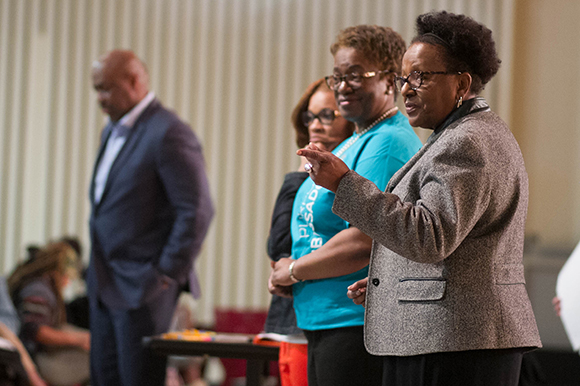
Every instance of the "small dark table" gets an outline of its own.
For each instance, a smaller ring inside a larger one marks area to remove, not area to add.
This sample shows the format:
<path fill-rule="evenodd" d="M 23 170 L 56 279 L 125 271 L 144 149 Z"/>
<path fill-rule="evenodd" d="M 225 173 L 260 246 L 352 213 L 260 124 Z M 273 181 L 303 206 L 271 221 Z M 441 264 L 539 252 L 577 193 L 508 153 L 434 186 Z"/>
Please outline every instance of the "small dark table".
<path fill-rule="evenodd" d="M 172 355 L 185 356 L 201 356 L 206 355 L 223 358 L 246 359 L 246 386 L 261 386 L 261 376 L 267 362 L 278 360 L 279 348 L 275 346 L 256 345 L 250 342 L 212 341 L 211 342 L 174 339 L 168 339 L 156 336 L 154 337 L 145 337 L 143 340 L 143 345 L 154 352 L 159 354 L 168 356 Z"/>

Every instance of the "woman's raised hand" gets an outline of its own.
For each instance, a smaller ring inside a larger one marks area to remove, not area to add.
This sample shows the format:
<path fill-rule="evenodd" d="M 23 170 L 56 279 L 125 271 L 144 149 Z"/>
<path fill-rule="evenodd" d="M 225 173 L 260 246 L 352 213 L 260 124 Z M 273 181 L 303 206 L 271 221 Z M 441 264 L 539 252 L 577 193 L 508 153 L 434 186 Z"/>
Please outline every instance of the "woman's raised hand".
<path fill-rule="evenodd" d="M 312 143 L 305 148 L 297 150 L 297 155 L 306 157 L 311 165 L 310 169 L 306 166 L 306 170 L 309 171 L 310 176 L 315 183 L 333 192 L 336 192 L 341 179 L 349 170 L 348 166 L 339 158 L 328 151 L 324 151 Z"/>

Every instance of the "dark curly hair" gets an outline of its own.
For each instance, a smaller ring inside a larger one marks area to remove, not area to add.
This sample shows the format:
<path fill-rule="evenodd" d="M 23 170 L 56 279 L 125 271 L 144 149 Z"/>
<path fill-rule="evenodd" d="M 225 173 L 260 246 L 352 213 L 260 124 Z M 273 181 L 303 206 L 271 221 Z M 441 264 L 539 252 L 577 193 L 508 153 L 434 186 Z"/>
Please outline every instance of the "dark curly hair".
<path fill-rule="evenodd" d="M 478 94 L 497 72 L 502 61 L 498 58 L 491 30 L 471 18 L 464 15 L 449 13 L 445 11 L 436 12 L 434 11 L 418 16 L 416 23 L 417 35 L 410 44 L 421 42 L 442 47 L 445 52 L 445 58 L 449 71 L 458 71 L 471 73 L 472 78 L 471 92 Z"/>
<path fill-rule="evenodd" d="M 330 50 L 333 57 L 339 49 L 344 47 L 353 48 L 360 52 L 370 61 L 378 66 L 380 70 L 387 70 L 401 75 L 402 58 L 406 50 L 406 44 L 402 37 L 396 32 L 388 27 L 383 27 L 375 25 L 359 25 L 346 28 L 339 33 L 335 42 L 331 45 Z"/>
<path fill-rule="evenodd" d="M 309 133 L 308 128 L 302 121 L 302 113 L 308 110 L 311 97 L 318 91 L 329 92 L 334 92 L 328 88 L 323 77 L 313 82 L 309 85 L 292 112 L 291 121 L 296 132 L 296 142 L 298 147 L 302 148 L 309 144 Z M 354 123 L 348 121 L 348 128 L 352 134 L 354 131 Z"/>

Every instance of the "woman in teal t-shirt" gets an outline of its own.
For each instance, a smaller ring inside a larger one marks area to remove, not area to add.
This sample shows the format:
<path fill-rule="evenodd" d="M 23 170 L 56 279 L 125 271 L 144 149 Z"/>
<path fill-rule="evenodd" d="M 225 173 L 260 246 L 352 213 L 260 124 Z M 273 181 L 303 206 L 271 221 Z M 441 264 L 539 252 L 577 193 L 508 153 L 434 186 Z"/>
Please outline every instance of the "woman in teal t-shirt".
<path fill-rule="evenodd" d="M 308 386 L 380 385 L 382 376 L 382 360 L 367 353 L 363 341 L 364 308 L 353 304 L 346 296 L 347 287 L 355 281 L 367 276 L 370 251 L 372 240 L 357 229 L 332 213 L 333 193 L 314 184 L 311 179 L 307 179 L 299 189 L 294 202 L 291 224 L 292 240 L 292 257 L 279 260 L 272 271 L 271 284 L 281 289 L 291 284 L 298 326 L 304 330 L 308 343 Z M 328 86 L 333 89 L 341 115 L 356 124 L 356 132 L 333 151 L 353 170 L 374 182 L 379 188 L 384 190 L 391 176 L 416 153 L 422 144 L 405 118 L 395 107 L 394 73 L 400 74 L 402 57 L 405 51 L 405 44 L 400 36 L 389 28 L 373 26 L 355 26 L 341 31 L 331 48 L 334 58 L 334 73 L 326 78 Z"/>

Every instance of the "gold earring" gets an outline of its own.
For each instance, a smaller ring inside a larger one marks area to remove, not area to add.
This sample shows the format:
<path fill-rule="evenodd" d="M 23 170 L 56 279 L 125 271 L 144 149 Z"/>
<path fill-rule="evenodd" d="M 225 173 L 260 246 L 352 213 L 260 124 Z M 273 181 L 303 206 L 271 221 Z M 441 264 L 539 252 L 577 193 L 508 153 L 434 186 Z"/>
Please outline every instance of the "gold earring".
<path fill-rule="evenodd" d="M 459 97 L 459 98 L 457 102 L 457 108 L 459 108 L 462 104 L 462 97 Z"/>

